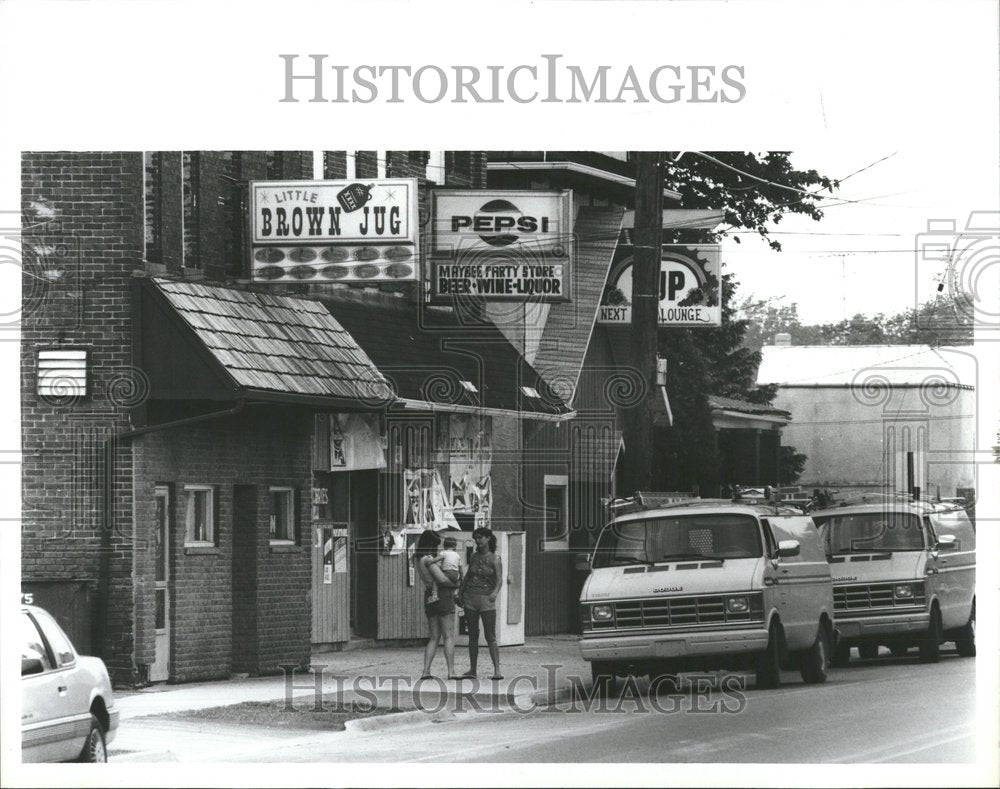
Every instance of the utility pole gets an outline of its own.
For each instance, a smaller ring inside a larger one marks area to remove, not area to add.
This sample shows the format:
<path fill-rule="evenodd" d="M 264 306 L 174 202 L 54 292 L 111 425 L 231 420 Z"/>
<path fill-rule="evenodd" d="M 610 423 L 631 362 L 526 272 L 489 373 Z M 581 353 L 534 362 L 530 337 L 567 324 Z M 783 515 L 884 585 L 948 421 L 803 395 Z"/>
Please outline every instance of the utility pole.
<path fill-rule="evenodd" d="M 625 441 L 627 496 L 636 490 L 651 489 L 653 481 L 654 455 L 654 397 L 656 393 L 656 373 L 659 300 L 659 283 L 661 268 L 663 185 L 662 153 L 658 152 L 638 152 L 632 270 L 632 340 L 636 369 L 645 383 L 645 394 L 642 400 L 627 412 Z"/>

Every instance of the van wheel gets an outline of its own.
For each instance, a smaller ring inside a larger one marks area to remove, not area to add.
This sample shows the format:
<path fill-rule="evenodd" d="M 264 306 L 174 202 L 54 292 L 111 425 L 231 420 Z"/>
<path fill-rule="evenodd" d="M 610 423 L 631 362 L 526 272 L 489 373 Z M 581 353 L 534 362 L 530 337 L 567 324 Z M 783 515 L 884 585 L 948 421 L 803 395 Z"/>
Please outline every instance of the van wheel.
<path fill-rule="evenodd" d="M 756 665 L 756 687 L 760 689 L 772 689 L 780 687 L 781 648 L 781 626 L 775 623 L 770 627 L 767 648 L 757 656 Z"/>
<path fill-rule="evenodd" d="M 106 744 L 103 729 L 98 719 L 91 714 L 90 728 L 83 748 L 78 758 L 78 762 L 93 763 L 102 763 L 107 762 L 107 755 Z"/>
<path fill-rule="evenodd" d="M 973 601 L 972 609 L 970 615 L 969 622 L 958 631 L 955 641 L 958 654 L 962 657 L 976 657 L 975 628 L 975 601 Z"/>
<path fill-rule="evenodd" d="M 935 663 L 939 662 L 940 656 L 940 645 L 943 637 L 942 632 L 942 623 L 939 609 L 935 606 L 932 610 L 928 629 L 921 639 L 919 645 L 920 661 L 926 663 Z"/>
<path fill-rule="evenodd" d="M 891 654 L 895 657 L 905 657 L 909 652 L 909 646 L 905 645 L 891 645 L 890 650 Z"/>
<path fill-rule="evenodd" d="M 594 688 L 600 693 L 607 693 L 614 686 L 615 682 L 614 664 L 609 661 L 592 661 L 591 665 L 592 679 Z"/>
<path fill-rule="evenodd" d="M 850 662 L 851 652 L 851 648 L 849 644 L 842 640 L 837 645 L 834 651 L 832 662 L 833 667 L 844 668 L 848 666 Z"/>
<path fill-rule="evenodd" d="M 828 630 L 821 621 L 816 638 L 812 646 L 802 654 L 801 659 L 800 673 L 804 682 L 811 684 L 825 683 L 828 673 L 830 656 L 829 637 Z"/>
<path fill-rule="evenodd" d="M 877 658 L 878 654 L 878 645 L 871 642 L 862 642 L 858 647 L 859 655 L 860 659 L 869 660 Z"/>

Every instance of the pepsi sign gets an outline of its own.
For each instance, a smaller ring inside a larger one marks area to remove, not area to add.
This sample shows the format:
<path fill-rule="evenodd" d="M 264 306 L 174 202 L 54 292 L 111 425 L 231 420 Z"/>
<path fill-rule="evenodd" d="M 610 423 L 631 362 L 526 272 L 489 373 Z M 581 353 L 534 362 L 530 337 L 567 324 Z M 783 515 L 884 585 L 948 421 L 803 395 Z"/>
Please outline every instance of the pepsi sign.
<path fill-rule="evenodd" d="M 572 195 L 570 191 L 534 191 L 522 190 L 500 191 L 439 189 L 432 192 L 432 234 L 429 254 L 432 298 L 446 303 L 457 297 L 476 297 L 488 300 L 508 301 L 531 300 L 547 302 L 567 301 L 572 253 L 571 221 Z"/>

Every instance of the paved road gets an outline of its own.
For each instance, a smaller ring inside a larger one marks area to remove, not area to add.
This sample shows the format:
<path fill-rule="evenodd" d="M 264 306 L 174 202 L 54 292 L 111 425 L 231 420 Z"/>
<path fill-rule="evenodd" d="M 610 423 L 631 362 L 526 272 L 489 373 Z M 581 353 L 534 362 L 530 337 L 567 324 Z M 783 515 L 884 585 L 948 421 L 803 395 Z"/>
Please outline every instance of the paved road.
<path fill-rule="evenodd" d="M 570 713 L 568 701 L 546 711 L 460 714 L 451 722 L 377 732 L 253 732 L 253 727 L 169 721 L 155 718 L 130 720 L 131 740 L 170 743 L 182 761 L 283 762 L 363 761 L 368 762 L 585 762 L 958 763 L 975 761 L 975 662 L 947 654 L 938 665 L 923 665 L 914 658 L 856 662 L 850 668 L 835 671 L 824 686 L 805 686 L 794 672 L 785 673 L 785 686 L 775 691 L 756 691 L 751 684 L 744 697 L 718 691 L 657 696 L 658 710 L 641 695 L 642 713 L 633 699 L 610 700 L 603 711 L 594 708 Z"/>
<path fill-rule="evenodd" d="M 805 686 L 794 674 L 787 674 L 788 685 L 774 691 L 747 690 L 742 712 L 691 712 L 692 705 L 737 708 L 735 697 L 718 693 L 699 699 L 692 695 L 660 699 L 661 706 L 676 712 L 619 713 L 594 711 L 574 713 L 552 711 L 492 716 L 468 714 L 460 721 L 435 726 L 432 731 L 396 731 L 391 738 L 368 736 L 366 743 L 331 740 L 322 757 L 345 758 L 360 745 L 366 761 L 605 762 L 762 762 L 769 763 L 970 762 L 975 760 L 974 661 L 949 658 L 936 665 L 923 665 L 913 660 L 885 660 L 836 671 L 823 686 Z M 322 755 L 311 747 L 307 752 L 279 746 L 265 758 L 280 761 L 313 760 Z"/>

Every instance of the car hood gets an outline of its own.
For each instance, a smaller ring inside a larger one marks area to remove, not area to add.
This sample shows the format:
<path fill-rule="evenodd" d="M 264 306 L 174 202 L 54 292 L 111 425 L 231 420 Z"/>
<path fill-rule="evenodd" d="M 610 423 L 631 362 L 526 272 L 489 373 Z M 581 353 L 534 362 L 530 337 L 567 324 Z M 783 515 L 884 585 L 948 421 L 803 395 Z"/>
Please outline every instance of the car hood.
<path fill-rule="evenodd" d="M 874 583 L 913 579 L 920 579 L 924 578 L 923 551 L 907 551 L 891 553 L 884 552 L 837 554 L 832 557 L 830 566 L 833 584 L 858 583 Z"/>
<path fill-rule="evenodd" d="M 581 592 L 581 601 L 595 602 L 603 600 L 690 594 L 704 594 L 748 591 L 754 588 L 754 579 L 759 576 L 759 566 L 764 560 L 760 558 L 726 559 L 721 565 L 716 561 L 686 561 L 661 563 L 653 566 L 637 565 L 596 568 L 590 574 Z"/>

